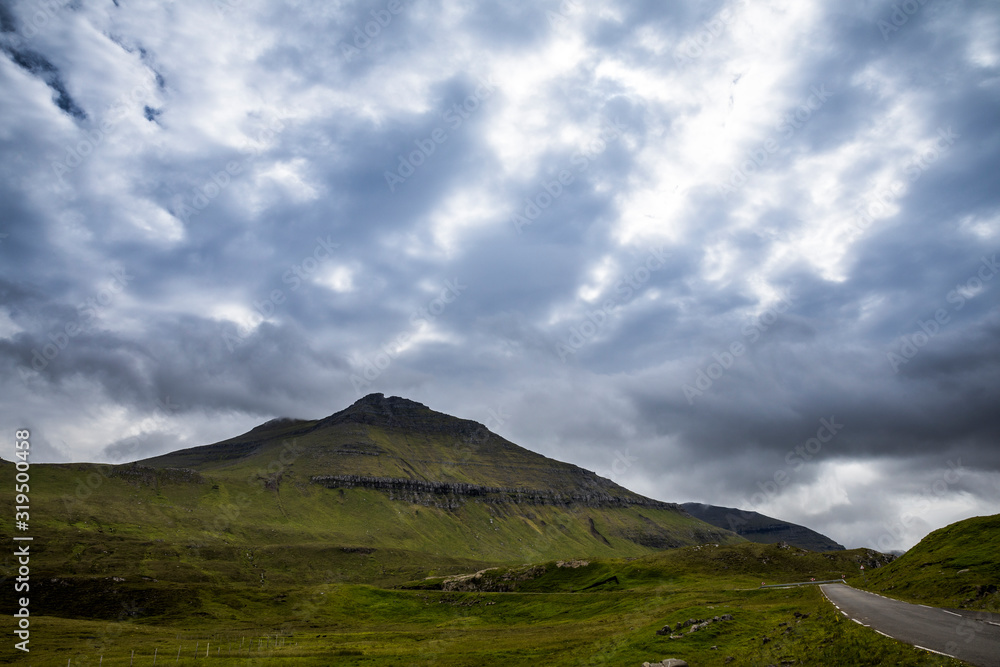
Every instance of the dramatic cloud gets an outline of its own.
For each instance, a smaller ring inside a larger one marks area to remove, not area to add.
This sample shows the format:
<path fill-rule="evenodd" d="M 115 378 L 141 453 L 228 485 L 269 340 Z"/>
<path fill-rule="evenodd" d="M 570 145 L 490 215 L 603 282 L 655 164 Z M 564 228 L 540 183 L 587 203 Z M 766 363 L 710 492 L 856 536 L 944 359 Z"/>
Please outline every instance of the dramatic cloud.
<path fill-rule="evenodd" d="M 438 410 L 485 422 L 520 445 L 592 469 L 655 499 L 736 505 L 806 524 L 849 546 L 908 547 L 930 530 L 963 517 L 1000 512 L 1000 10 L 987 0 L 671 2 L 388 0 L 345 2 L 21 0 L 0 5 L 0 364 L 1 428 L 32 428 L 36 461 L 129 460 L 230 437 L 274 416 L 321 418 L 372 392 L 406 396 Z"/>

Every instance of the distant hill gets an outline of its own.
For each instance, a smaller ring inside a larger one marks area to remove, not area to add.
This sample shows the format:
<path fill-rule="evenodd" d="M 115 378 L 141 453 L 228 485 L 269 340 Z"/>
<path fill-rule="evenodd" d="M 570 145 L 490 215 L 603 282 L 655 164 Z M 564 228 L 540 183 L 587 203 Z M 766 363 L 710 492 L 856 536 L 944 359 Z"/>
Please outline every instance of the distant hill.
<path fill-rule="evenodd" d="M 844 546 L 821 534 L 806 527 L 777 519 L 755 512 L 697 503 L 685 503 L 680 506 L 694 517 L 713 525 L 733 531 L 750 541 L 765 544 L 784 542 L 797 547 L 817 552 L 845 550 Z"/>
<path fill-rule="evenodd" d="M 1000 612 L 1000 514 L 963 520 L 930 533 L 911 549 L 890 564 L 868 575 L 867 588 L 909 601 L 947 607 L 977 609 Z"/>

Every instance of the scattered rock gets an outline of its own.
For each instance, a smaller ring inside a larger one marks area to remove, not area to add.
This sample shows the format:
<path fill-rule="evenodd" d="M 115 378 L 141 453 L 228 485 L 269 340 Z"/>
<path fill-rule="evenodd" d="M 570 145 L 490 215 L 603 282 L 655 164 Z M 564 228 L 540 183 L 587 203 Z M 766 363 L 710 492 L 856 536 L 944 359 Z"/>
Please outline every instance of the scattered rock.
<path fill-rule="evenodd" d="M 662 627 L 660 630 L 656 631 L 656 635 L 663 636 L 669 635 L 672 640 L 680 637 L 671 633 L 674 631 L 679 632 L 685 628 L 690 627 L 689 633 L 696 632 L 707 627 L 711 624 L 717 622 L 734 620 L 733 614 L 725 614 L 720 616 L 715 616 L 710 619 L 697 619 L 691 618 L 685 621 L 678 622 L 673 628 L 668 624 Z"/>
<path fill-rule="evenodd" d="M 769 637 L 765 636 L 762 639 L 762 643 L 765 644 L 770 642 L 771 640 Z"/>
<path fill-rule="evenodd" d="M 736 659 L 732 656 L 727 656 L 723 662 L 727 664 L 734 661 Z"/>
<path fill-rule="evenodd" d="M 644 662 L 642 667 L 688 667 L 688 663 L 684 660 L 671 658 L 667 658 L 660 662 L 651 663 L 649 662 Z"/>

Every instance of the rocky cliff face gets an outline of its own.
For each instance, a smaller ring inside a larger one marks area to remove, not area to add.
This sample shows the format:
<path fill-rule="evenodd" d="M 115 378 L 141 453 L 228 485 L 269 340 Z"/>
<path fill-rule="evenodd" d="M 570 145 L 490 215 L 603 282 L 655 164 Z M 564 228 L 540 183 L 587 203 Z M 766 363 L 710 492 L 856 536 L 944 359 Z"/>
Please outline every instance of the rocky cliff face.
<path fill-rule="evenodd" d="M 636 507 L 679 510 L 678 505 L 640 497 L 630 498 L 581 489 L 579 493 L 561 493 L 554 491 L 533 489 L 496 487 L 462 483 L 432 482 L 413 479 L 370 477 L 351 475 L 325 475 L 312 477 L 311 482 L 333 489 L 342 488 L 369 488 L 388 492 L 390 499 L 451 509 L 471 500 L 484 503 L 501 504 L 566 506 L 575 505 L 591 508 L 609 508 Z"/>

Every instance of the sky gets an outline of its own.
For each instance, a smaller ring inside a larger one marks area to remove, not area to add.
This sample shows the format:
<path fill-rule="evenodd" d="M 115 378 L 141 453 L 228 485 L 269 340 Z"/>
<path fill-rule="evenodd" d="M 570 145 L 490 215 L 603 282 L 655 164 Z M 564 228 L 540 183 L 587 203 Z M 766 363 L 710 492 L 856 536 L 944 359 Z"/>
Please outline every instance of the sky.
<path fill-rule="evenodd" d="M 963 518 L 1000 511 L 1000 4 L 986 0 L 467 1 L 456 0 L 3 0 L 0 7 L 0 423 L 12 459 L 14 429 L 31 429 L 33 462 L 125 462 L 232 437 L 274 417 L 322 418 L 373 392 L 402 396 L 477 422 L 526 448 L 587 468 L 654 499 L 741 507 L 807 525 L 850 547 L 908 549 L 929 531 Z"/>

